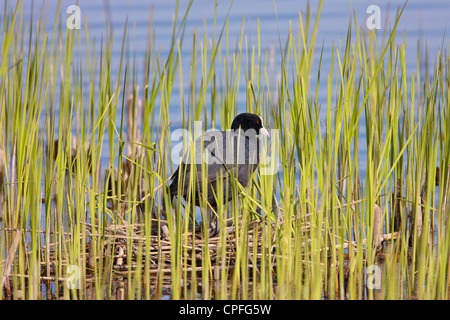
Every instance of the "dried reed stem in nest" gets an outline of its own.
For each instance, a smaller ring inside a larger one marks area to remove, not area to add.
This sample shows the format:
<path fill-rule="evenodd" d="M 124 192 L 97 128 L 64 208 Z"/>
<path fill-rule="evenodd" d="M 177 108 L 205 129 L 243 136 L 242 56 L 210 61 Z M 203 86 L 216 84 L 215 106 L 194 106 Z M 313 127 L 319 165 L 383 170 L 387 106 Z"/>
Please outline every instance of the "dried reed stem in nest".
<path fill-rule="evenodd" d="M 17 230 L 16 233 L 12 243 L 8 252 L 8 254 L 5 262 L 2 276 L 0 286 L 2 289 L 11 271 L 12 266 L 15 255 L 21 238 L 22 232 L 21 230 Z"/>
<path fill-rule="evenodd" d="M 382 238 L 381 234 L 382 232 L 382 222 L 383 224 L 382 215 L 382 209 L 376 204 L 375 203 L 374 210 L 374 216 L 373 233 L 372 244 L 374 248 L 379 248 L 377 247 L 381 246 Z"/>

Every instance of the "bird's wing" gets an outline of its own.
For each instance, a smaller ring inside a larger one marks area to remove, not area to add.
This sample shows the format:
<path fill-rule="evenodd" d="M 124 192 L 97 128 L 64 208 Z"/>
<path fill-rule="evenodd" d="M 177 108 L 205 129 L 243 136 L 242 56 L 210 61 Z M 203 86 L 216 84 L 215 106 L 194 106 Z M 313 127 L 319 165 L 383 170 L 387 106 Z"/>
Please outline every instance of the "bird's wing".
<path fill-rule="evenodd" d="M 197 172 L 207 171 L 207 175 L 202 174 L 198 174 L 198 181 L 200 184 L 204 176 L 207 176 L 209 181 L 215 181 L 219 175 L 225 176 L 226 175 L 235 173 L 235 165 L 233 157 L 233 152 L 234 148 L 233 141 L 229 141 L 230 133 L 222 131 L 211 131 L 204 134 L 196 139 L 193 147 L 190 148 L 183 159 L 183 164 L 191 164 L 191 170 L 197 170 Z M 191 152 L 195 155 L 192 159 Z M 192 160 L 194 164 L 192 167 Z"/>
<path fill-rule="evenodd" d="M 189 183 L 190 175 L 192 171 L 197 171 L 197 183 L 201 184 L 205 175 L 208 179 L 208 183 L 212 183 L 219 177 L 235 176 L 244 185 L 246 185 L 251 174 L 256 169 L 257 161 L 256 153 L 257 151 L 257 142 L 251 142 L 251 138 L 233 132 L 217 131 L 212 131 L 204 134 L 195 140 L 193 146 L 190 146 L 182 159 L 180 165 L 172 177 L 173 181 L 171 188 L 172 192 L 176 193 L 178 185 L 178 176 L 181 175 L 185 183 Z M 201 174 L 206 170 L 208 174 Z"/>

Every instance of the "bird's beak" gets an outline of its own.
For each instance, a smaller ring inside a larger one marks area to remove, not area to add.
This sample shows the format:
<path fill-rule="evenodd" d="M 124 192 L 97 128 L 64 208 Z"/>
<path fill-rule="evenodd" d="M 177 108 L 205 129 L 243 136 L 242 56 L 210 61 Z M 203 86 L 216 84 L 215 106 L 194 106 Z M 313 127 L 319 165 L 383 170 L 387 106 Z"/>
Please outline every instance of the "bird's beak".
<path fill-rule="evenodd" d="M 262 127 L 261 129 L 260 127 L 259 134 L 261 134 L 267 137 L 270 137 L 270 135 L 268 131 L 267 132 L 266 128 Z"/>

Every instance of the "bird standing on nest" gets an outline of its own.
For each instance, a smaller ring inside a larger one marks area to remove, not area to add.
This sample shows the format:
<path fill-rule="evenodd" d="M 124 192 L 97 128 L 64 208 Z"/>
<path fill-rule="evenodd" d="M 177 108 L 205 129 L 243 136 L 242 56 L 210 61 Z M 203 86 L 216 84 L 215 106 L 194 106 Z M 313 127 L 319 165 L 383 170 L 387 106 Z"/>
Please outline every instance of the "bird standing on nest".
<path fill-rule="evenodd" d="M 194 146 L 188 149 L 179 166 L 172 176 L 169 188 L 171 202 L 175 195 L 181 195 L 186 201 L 195 186 L 195 193 L 194 200 L 196 207 L 201 205 L 203 197 L 207 199 L 208 208 L 217 213 L 218 199 L 218 187 L 223 186 L 223 204 L 227 203 L 232 199 L 233 185 L 237 180 L 245 188 L 259 164 L 259 135 L 270 136 L 264 126 L 262 118 L 256 114 L 242 113 L 235 117 L 231 126 L 231 131 L 214 131 L 205 133 L 194 141 Z M 210 221 L 210 236 L 217 236 L 219 229 L 219 222 L 214 226 L 209 214 L 207 216 Z M 190 182 L 193 173 L 194 186 Z M 203 183 L 204 179 L 207 179 L 205 189 Z"/>

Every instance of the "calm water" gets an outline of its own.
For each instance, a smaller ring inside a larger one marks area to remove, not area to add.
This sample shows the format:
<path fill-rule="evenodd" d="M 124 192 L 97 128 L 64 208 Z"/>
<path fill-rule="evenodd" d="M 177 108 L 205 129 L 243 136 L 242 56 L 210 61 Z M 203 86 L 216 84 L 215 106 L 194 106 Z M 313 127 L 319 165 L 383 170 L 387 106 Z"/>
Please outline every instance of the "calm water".
<path fill-rule="evenodd" d="M 86 19 L 91 40 L 96 37 L 97 41 L 106 34 L 105 23 L 110 18 L 115 34 L 115 44 L 113 54 L 113 72 L 120 56 L 122 38 L 126 20 L 128 17 L 128 46 L 131 54 L 139 58 L 141 64 L 145 53 L 148 27 L 151 8 L 153 8 L 153 29 L 155 33 L 157 48 L 161 48 L 161 57 L 166 57 L 169 51 L 176 0 L 163 0 L 149 1 L 145 0 L 111 1 L 62 0 L 59 12 L 61 18 L 64 23 L 68 16 L 66 12 L 68 6 L 78 3 L 80 8 L 82 17 L 81 36 L 81 55 L 85 49 L 85 40 L 84 19 Z M 283 45 L 291 22 L 296 35 L 299 12 L 305 13 L 308 1 L 292 0 L 276 0 L 276 10 L 272 0 L 240 0 L 234 2 L 230 10 L 229 19 L 230 48 L 234 49 L 240 37 L 243 16 L 245 19 L 244 33 L 250 45 L 256 44 L 257 18 L 260 22 L 262 49 L 274 47 L 276 59 L 279 59 L 279 38 L 277 26 L 277 17 Z M 450 0 L 410 0 L 406 7 L 398 27 L 397 43 L 401 41 L 404 31 L 407 44 L 407 73 L 416 72 L 417 41 L 420 41 L 422 50 L 427 45 L 429 52 L 430 62 L 433 63 L 444 39 L 444 47 L 448 47 L 450 32 L 444 33 L 450 21 Z M 373 1 L 325 0 L 323 7 L 317 37 L 318 51 L 323 42 L 324 48 L 323 69 L 328 70 L 332 43 L 338 46 L 341 40 L 345 40 L 349 20 L 355 12 L 359 26 L 367 30 L 366 21 L 370 14 L 366 13 L 368 6 L 375 4 L 380 7 L 381 19 L 381 29 L 377 32 L 389 31 L 394 21 L 396 11 L 403 5 L 404 1 Z M 215 0 L 195 0 L 188 15 L 186 33 L 182 57 L 186 57 L 184 63 L 189 65 L 192 52 L 192 33 L 197 30 L 202 41 L 205 28 L 209 39 L 212 39 L 214 18 Z M 41 9 L 48 14 L 49 22 L 48 31 L 52 32 L 54 17 L 56 13 L 56 1 L 35 0 L 33 13 L 35 22 Z M 220 0 L 217 9 L 217 36 L 220 31 L 231 3 L 231 0 Z M 175 83 L 172 99 L 176 111 L 173 115 L 176 121 L 178 116 L 178 82 Z M 30 21 L 31 1 L 24 1 L 24 17 L 25 23 Z M 188 0 L 181 0 L 180 5 L 179 16 L 184 15 Z M 183 79 L 189 79 L 189 68 L 183 68 Z M 316 1 L 312 1 L 313 16 L 316 12 Z M 325 95 L 325 90 L 320 90 L 321 101 Z M 241 97 L 245 97 L 245 90 L 240 90 Z M 14 6 L 12 0 L 9 5 L 10 11 Z M 241 108 L 245 108 L 244 100 Z"/>
<path fill-rule="evenodd" d="M 90 40 L 97 38 L 97 44 L 106 33 L 105 22 L 110 19 L 115 35 L 115 42 L 112 60 L 112 74 L 117 73 L 121 51 L 121 44 L 125 23 L 128 17 L 128 35 L 127 46 L 131 57 L 136 56 L 138 63 L 142 66 L 145 53 L 150 13 L 153 9 L 153 26 L 156 47 L 161 50 L 161 57 L 167 57 L 169 51 L 176 0 L 167 0 L 143 1 L 145 0 L 111 1 L 62 0 L 59 12 L 56 12 L 56 1 L 35 0 L 33 14 L 36 22 L 41 11 L 47 14 L 49 23 L 48 30 L 51 35 L 55 14 L 59 14 L 64 24 L 68 16 L 66 12 L 68 6 L 79 3 L 82 19 L 80 56 L 84 56 L 86 48 L 84 20 L 87 22 Z M 305 13 L 307 1 L 291 0 L 276 0 L 276 10 L 272 0 L 240 0 L 234 2 L 229 15 L 229 35 L 230 51 L 234 50 L 240 37 L 243 16 L 245 20 L 244 33 L 250 46 L 257 43 L 257 18 L 260 22 L 262 51 L 273 50 L 275 54 L 275 62 L 280 60 L 278 24 L 282 42 L 284 45 L 291 22 L 296 35 L 299 12 Z M 445 32 L 450 19 L 450 0 L 411 0 L 407 5 L 398 27 L 397 43 L 402 41 L 404 31 L 407 44 L 406 61 L 407 74 L 416 73 L 417 46 L 419 40 L 422 53 L 426 45 L 429 52 L 429 62 L 434 63 L 439 49 L 444 41 L 444 48 L 448 48 L 449 40 L 449 32 Z M 367 31 L 366 21 L 370 15 L 366 12 L 369 5 L 376 4 L 380 7 L 381 19 L 381 29 L 378 33 L 388 32 L 393 24 L 396 11 L 405 3 L 401 1 L 370 1 L 326 0 L 323 6 L 317 37 L 318 51 L 324 44 L 323 71 L 318 100 L 324 105 L 326 101 L 326 75 L 329 71 L 332 46 L 338 47 L 341 41 L 345 41 L 349 20 L 355 14 L 359 25 Z M 201 41 L 206 30 L 208 39 L 212 39 L 214 19 L 215 1 L 209 0 L 195 0 L 188 15 L 184 44 L 182 49 L 183 79 L 189 79 L 189 66 L 192 55 L 192 35 L 197 29 Z M 176 79 L 172 93 L 170 109 L 174 128 L 180 120 L 179 104 L 180 98 L 178 81 Z M 217 35 L 219 34 L 231 3 L 230 0 L 221 0 L 217 8 Z M 245 81 L 241 80 L 238 97 L 238 110 L 245 110 Z M 24 23 L 31 22 L 31 1 L 24 1 Z M 362 147 L 360 151 L 361 168 L 365 168 L 366 150 Z M 183 17 L 188 1 L 181 0 L 179 15 Z M 316 1 L 312 1 L 313 17 L 316 13 Z M 142 89 L 142 73 L 137 75 Z M 365 131 L 363 125 L 359 136 L 364 137 Z M 15 4 L 9 2 L 8 6 L 11 11 Z M 201 79 L 197 76 L 197 88 Z M 314 70 L 312 76 L 317 77 Z M 101 55 L 98 48 L 97 56 Z M 4 12 L 0 13 L 2 20 Z M 202 62 L 198 61 L 199 68 Z"/>

